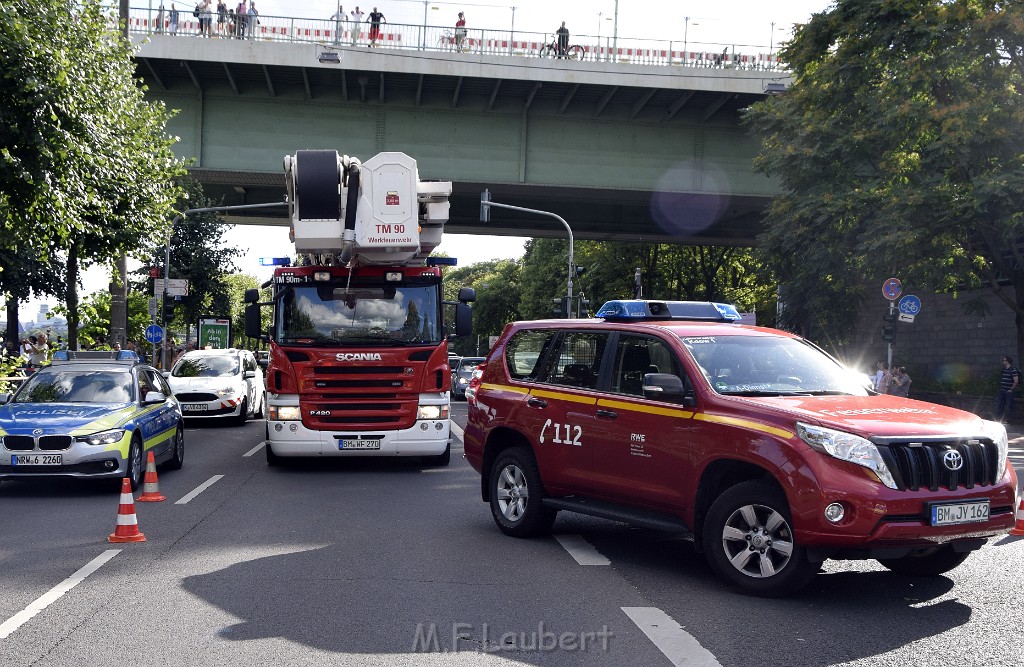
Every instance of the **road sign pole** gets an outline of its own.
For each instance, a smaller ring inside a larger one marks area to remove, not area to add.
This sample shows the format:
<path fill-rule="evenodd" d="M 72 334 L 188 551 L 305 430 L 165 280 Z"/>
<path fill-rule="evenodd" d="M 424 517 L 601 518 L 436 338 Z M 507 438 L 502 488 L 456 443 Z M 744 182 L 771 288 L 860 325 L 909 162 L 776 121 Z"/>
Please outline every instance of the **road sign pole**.
<path fill-rule="evenodd" d="M 892 368 L 893 352 L 893 345 L 891 340 L 887 344 L 887 363 L 889 364 L 890 372 Z M 890 299 L 889 306 L 889 314 L 895 318 L 895 302 Z"/>

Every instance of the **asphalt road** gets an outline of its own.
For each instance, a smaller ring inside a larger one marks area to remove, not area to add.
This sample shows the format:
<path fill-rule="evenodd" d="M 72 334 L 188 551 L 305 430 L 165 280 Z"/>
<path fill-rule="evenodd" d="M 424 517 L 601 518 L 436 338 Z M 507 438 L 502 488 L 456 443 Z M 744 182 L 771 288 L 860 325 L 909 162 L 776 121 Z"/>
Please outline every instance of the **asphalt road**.
<path fill-rule="evenodd" d="M 873 561 L 830 563 L 805 592 L 782 601 L 740 597 L 719 582 L 688 542 L 610 522 L 569 515 L 560 515 L 551 538 L 517 540 L 501 535 L 480 498 L 478 477 L 455 450 L 449 468 L 430 468 L 411 461 L 374 459 L 268 468 L 261 447 L 263 424 L 253 421 L 244 426 L 189 426 L 185 468 L 159 474 L 165 502 L 134 504 L 145 543 L 110 545 L 105 538 L 114 530 L 119 494 L 110 484 L 55 481 L 3 482 L 0 491 L 0 665 L 40 665 L 652 665 L 1019 665 L 1024 651 L 1022 539 L 1008 537 L 987 546 L 947 576 L 924 580 L 892 574 Z M 1024 439 L 1014 442 L 1013 457 L 1018 469 L 1024 468 Z M 465 403 L 457 403 L 455 420 L 464 424 Z"/>

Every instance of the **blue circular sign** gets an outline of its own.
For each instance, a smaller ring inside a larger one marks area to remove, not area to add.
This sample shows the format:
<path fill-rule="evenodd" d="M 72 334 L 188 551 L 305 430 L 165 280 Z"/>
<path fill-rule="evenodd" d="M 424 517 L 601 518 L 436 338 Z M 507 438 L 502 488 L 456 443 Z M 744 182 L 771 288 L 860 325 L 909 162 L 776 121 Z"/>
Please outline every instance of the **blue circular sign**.
<path fill-rule="evenodd" d="M 891 301 L 897 299 L 900 295 L 902 291 L 902 285 L 900 280 L 896 278 L 891 278 L 883 283 L 882 291 L 885 298 Z"/>
<path fill-rule="evenodd" d="M 908 295 L 900 299 L 898 306 L 899 312 L 905 314 L 913 316 L 918 314 L 921 309 L 921 300 L 917 297 L 912 295 Z"/>
<path fill-rule="evenodd" d="M 154 344 L 162 341 L 164 332 L 162 327 L 155 324 L 150 324 L 145 331 L 145 337 L 147 341 Z"/>

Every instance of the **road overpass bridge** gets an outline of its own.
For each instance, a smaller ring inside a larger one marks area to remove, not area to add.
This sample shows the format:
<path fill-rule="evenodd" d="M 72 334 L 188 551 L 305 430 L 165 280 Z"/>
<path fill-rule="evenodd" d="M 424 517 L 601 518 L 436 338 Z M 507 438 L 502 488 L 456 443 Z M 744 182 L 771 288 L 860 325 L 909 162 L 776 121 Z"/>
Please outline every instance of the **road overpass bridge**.
<path fill-rule="evenodd" d="M 495 210 L 489 225 L 479 222 L 479 194 L 489 187 L 495 201 L 554 212 L 567 219 L 580 239 L 727 245 L 749 245 L 759 228 L 759 219 L 777 185 L 751 170 L 758 145 L 739 124 L 740 110 L 764 97 L 769 86 L 786 80 L 776 71 L 673 59 L 657 63 L 553 60 L 480 50 L 464 53 L 398 48 L 376 48 L 275 40 L 201 39 L 194 36 L 138 35 L 137 71 L 149 88 L 147 95 L 178 111 L 167 129 L 180 138 L 175 149 L 210 196 L 227 204 L 279 202 L 284 196 L 282 157 L 299 149 L 330 148 L 365 160 L 380 151 L 403 151 L 417 159 L 421 178 L 454 181 L 449 232 L 559 238 L 565 231 L 548 219 Z M 229 218 L 243 224 L 288 224 L 283 215 L 253 213 Z"/>

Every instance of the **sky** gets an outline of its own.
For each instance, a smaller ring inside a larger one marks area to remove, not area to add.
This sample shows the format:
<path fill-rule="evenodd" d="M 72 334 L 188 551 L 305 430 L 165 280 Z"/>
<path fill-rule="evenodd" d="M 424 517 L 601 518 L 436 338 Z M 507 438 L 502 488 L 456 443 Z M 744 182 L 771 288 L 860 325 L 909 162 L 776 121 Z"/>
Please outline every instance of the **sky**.
<path fill-rule="evenodd" d="M 366 14 L 376 6 L 390 22 L 423 25 L 425 13 L 427 25 L 454 25 L 459 11 L 465 12 L 468 28 L 512 29 L 516 31 L 553 32 L 563 20 L 574 36 L 591 35 L 682 41 L 684 36 L 690 44 L 707 44 L 710 51 L 727 44 L 766 46 L 777 45 L 789 38 L 793 24 L 805 22 L 813 13 L 827 10 L 831 0 L 784 0 L 776 3 L 746 0 L 692 2 L 687 0 L 513 0 L 505 3 L 489 2 L 435 2 L 427 0 L 373 0 L 358 7 Z M 285 227 L 233 226 L 225 236 L 225 244 L 242 249 L 246 253 L 234 261 L 238 269 L 264 279 L 270 276 L 270 270 L 259 266 L 259 257 L 288 255 L 291 248 Z M 437 251 L 458 258 L 460 267 L 482 261 L 523 256 L 525 238 L 446 234 Z M 257 0 L 256 5 L 261 15 L 306 18 L 329 18 L 338 6 L 330 0 Z M 82 272 L 83 295 L 106 289 L 110 272 L 101 266 Z M 34 317 L 41 300 L 34 299 L 21 307 L 22 320 Z M 160 0 L 132 0 L 131 7 L 159 6 Z M 346 1 L 342 3 L 347 13 L 355 8 L 357 3 Z M 181 8 L 191 6 L 190 0 L 175 3 Z M 227 0 L 230 7 L 236 0 Z"/>

